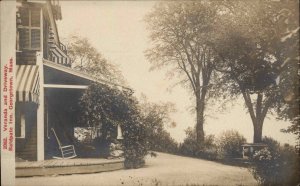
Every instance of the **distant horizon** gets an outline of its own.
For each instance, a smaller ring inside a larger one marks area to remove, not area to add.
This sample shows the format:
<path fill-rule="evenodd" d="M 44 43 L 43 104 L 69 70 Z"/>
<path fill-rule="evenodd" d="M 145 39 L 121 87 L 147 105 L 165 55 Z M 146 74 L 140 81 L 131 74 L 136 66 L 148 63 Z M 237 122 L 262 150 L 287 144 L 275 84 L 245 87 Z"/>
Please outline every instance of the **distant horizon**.
<path fill-rule="evenodd" d="M 137 98 L 142 94 L 146 95 L 149 101 L 154 102 L 173 102 L 176 106 L 177 112 L 172 114 L 171 117 L 178 125 L 173 128 L 166 128 L 177 142 L 182 142 L 185 137 L 185 129 L 195 126 L 195 114 L 190 113 L 190 109 L 192 105 L 192 101 L 190 97 L 189 91 L 179 86 L 174 87 L 171 92 L 167 90 L 177 82 L 175 77 L 170 80 L 165 77 L 166 69 L 150 71 L 150 63 L 145 59 L 144 52 L 149 46 L 148 33 L 146 29 L 146 25 L 142 18 L 150 11 L 155 2 L 151 1 L 110 1 L 89 1 L 85 2 L 75 1 L 61 1 L 60 4 L 62 8 L 62 20 L 57 22 L 60 38 L 66 38 L 71 35 L 76 35 L 88 38 L 94 47 L 107 59 L 118 66 L 129 85 L 134 91 Z M 217 107 L 208 103 L 205 115 L 207 116 L 204 126 L 204 130 L 207 135 L 212 134 L 217 136 L 225 130 L 236 130 L 242 134 L 250 144 L 253 139 L 253 126 L 249 115 L 244 107 L 244 100 L 240 97 L 233 105 L 228 107 L 223 113 L 219 112 Z M 296 135 L 280 132 L 280 129 L 286 128 L 291 123 L 284 121 L 277 121 L 274 116 L 268 115 L 264 123 L 263 132 L 263 136 L 268 136 L 277 140 L 281 143 L 288 143 L 292 145 L 296 145 Z"/>

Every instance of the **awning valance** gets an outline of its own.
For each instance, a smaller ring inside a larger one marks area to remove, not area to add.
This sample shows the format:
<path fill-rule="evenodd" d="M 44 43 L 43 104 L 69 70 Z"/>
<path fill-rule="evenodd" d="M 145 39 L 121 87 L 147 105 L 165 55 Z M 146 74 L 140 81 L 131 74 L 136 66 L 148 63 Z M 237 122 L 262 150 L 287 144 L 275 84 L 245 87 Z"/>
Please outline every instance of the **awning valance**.
<path fill-rule="evenodd" d="M 17 85 L 16 88 L 16 101 L 23 102 L 33 102 L 38 103 L 39 91 L 39 79 L 38 66 L 34 65 L 17 65 L 16 78 Z"/>

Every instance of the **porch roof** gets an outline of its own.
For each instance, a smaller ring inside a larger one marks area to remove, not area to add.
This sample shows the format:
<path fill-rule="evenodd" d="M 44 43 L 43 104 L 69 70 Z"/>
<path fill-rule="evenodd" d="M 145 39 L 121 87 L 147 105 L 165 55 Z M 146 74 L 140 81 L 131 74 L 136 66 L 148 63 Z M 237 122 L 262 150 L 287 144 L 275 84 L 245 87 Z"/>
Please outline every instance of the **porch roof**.
<path fill-rule="evenodd" d="M 49 68 L 54 69 L 61 72 L 65 74 L 71 75 L 79 78 L 82 79 L 86 80 L 90 82 L 96 82 L 110 86 L 116 87 L 122 89 L 127 90 L 132 92 L 132 90 L 130 88 L 117 84 L 95 77 L 83 72 L 79 71 L 76 70 L 66 66 L 59 64 L 53 62 L 45 59 L 43 59 L 43 65 Z M 47 86 L 47 83 L 45 83 L 45 86 Z M 63 85 L 60 87 L 63 88 Z"/>

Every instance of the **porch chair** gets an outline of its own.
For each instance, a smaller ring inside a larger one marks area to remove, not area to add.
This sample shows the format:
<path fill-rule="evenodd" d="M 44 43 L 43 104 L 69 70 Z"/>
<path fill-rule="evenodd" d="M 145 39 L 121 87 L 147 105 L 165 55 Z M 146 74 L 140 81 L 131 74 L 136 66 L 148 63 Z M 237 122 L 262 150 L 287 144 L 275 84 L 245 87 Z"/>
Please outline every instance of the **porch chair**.
<path fill-rule="evenodd" d="M 60 149 L 62 157 L 59 157 L 53 156 L 53 158 L 58 159 L 68 159 L 75 158 L 77 156 L 75 150 L 74 145 L 70 145 L 62 146 L 61 142 L 60 141 L 57 136 L 56 132 L 55 132 L 54 128 L 51 128 L 52 132 L 53 132 Z"/>

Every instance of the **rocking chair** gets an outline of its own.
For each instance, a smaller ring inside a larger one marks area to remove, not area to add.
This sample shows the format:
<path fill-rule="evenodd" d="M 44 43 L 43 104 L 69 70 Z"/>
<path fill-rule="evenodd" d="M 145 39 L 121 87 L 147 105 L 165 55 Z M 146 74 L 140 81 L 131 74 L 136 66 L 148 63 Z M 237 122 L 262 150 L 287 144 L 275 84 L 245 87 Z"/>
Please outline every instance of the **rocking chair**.
<path fill-rule="evenodd" d="M 57 136 L 55 131 L 54 128 L 51 128 L 52 132 L 53 132 L 59 146 L 59 148 L 61 152 L 62 157 L 55 157 L 55 156 L 52 158 L 59 159 L 69 159 L 73 158 L 77 156 L 75 150 L 74 145 L 61 146 L 63 145 L 61 143 Z"/>

